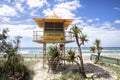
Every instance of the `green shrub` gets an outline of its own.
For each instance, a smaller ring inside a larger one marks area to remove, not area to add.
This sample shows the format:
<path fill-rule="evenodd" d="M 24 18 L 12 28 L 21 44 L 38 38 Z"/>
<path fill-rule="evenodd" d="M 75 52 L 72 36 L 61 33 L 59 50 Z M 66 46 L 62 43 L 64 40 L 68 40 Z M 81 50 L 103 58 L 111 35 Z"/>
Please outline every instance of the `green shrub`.
<path fill-rule="evenodd" d="M 48 52 L 48 58 L 50 58 L 54 59 L 60 55 L 60 52 L 58 48 L 56 47 L 58 46 L 50 46 Z"/>
<path fill-rule="evenodd" d="M 3 62 L 1 62 L 3 60 L 0 60 L 0 76 L 0 80 L 31 80 L 32 78 L 33 71 L 29 70 L 28 67 L 25 66 L 22 62 L 23 62 L 23 58 L 19 55 L 17 53 L 19 48 L 20 40 L 18 40 L 22 37 L 17 36 L 19 37 L 15 37 L 17 38 L 11 42 L 8 42 L 7 37 L 8 39 L 7 32 L 8 30 L 7 29 L 3 29 L 3 30 L 0 34 L 0 54 L 1 52 L 4 56 Z"/>
<path fill-rule="evenodd" d="M 59 63 L 59 59 L 60 53 L 59 48 L 58 50 L 57 46 L 50 46 L 48 52 L 47 56 L 48 55 L 49 68 L 50 66 L 52 70 L 56 70 L 54 69 L 56 68 L 58 63 Z"/>
<path fill-rule="evenodd" d="M 70 71 L 71 72 L 65 73 L 63 73 L 60 78 L 60 80 L 82 80 L 80 75 L 81 74 L 77 72 L 75 73 L 74 73 Z"/>
<path fill-rule="evenodd" d="M 68 49 L 70 50 L 67 50 L 67 56 L 68 60 L 71 60 L 69 61 L 74 62 L 75 58 L 75 51 L 71 50 L 73 49 Z"/>

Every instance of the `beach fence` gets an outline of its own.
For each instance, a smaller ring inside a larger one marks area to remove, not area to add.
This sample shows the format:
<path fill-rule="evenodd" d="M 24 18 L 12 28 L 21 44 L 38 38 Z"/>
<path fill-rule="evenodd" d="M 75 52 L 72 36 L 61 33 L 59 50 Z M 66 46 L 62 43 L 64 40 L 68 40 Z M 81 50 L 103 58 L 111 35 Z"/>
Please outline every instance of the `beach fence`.
<path fill-rule="evenodd" d="M 100 62 L 104 62 L 114 64 L 120 65 L 120 59 L 116 58 L 107 57 L 103 56 L 100 56 L 99 60 Z M 97 55 L 93 55 L 93 53 L 90 58 L 91 60 L 95 60 L 95 59 Z"/>

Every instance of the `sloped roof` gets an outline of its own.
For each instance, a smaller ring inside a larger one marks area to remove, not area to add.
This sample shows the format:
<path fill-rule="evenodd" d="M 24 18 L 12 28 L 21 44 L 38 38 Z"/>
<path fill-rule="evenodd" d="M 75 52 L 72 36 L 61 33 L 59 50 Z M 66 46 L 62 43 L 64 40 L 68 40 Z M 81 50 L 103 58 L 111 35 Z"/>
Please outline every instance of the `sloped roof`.
<path fill-rule="evenodd" d="M 44 27 L 44 22 L 63 22 L 64 23 L 64 27 L 66 30 L 71 23 L 72 23 L 73 19 L 63 19 L 58 16 L 54 11 L 53 14 L 46 18 L 34 18 L 35 21 L 41 29 L 42 28 Z"/>
<path fill-rule="evenodd" d="M 54 11 L 53 14 L 46 18 L 55 19 L 60 19 L 60 18 Z"/>

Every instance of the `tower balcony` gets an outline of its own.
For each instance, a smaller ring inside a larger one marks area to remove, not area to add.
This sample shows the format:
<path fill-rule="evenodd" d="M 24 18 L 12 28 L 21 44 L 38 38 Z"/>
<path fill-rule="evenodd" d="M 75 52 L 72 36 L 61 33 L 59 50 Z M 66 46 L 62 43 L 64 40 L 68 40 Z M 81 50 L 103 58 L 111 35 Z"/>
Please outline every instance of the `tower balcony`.
<path fill-rule="evenodd" d="M 59 37 L 57 36 L 58 34 L 57 33 L 54 33 L 56 36 L 55 37 L 53 37 L 53 39 L 47 39 L 47 40 L 45 39 L 45 35 L 43 31 L 33 31 L 33 41 L 38 43 L 70 43 L 70 42 L 74 42 L 75 41 L 74 36 L 67 31 L 64 32 L 64 39 L 59 39 Z M 55 38 L 55 37 L 58 37 L 58 38 Z M 57 35 L 56 35 L 57 34 Z"/>

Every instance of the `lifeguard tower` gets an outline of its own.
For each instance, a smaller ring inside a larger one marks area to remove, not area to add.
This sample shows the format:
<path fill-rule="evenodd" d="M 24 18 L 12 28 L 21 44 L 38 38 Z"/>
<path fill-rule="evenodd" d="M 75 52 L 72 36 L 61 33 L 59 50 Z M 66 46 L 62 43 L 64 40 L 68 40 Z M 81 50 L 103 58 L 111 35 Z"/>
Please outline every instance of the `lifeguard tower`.
<path fill-rule="evenodd" d="M 64 31 L 67 30 L 68 26 L 72 23 L 73 19 L 63 19 L 59 17 L 55 14 L 55 12 L 53 12 L 53 14 L 50 16 L 46 18 L 34 18 L 34 20 L 38 25 L 39 28 L 43 29 L 43 32 L 39 31 L 34 31 L 33 34 L 33 41 L 39 43 L 43 44 L 43 65 L 44 67 L 44 63 L 46 59 L 46 44 L 49 43 L 60 43 L 64 44 L 64 47 L 66 43 L 69 43 L 74 41 L 72 35 L 73 34 L 69 34 L 71 33 Z M 64 51 L 63 54 L 64 52 L 64 56 L 65 54 L 65 46 L 63 51 Z"/>

